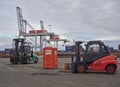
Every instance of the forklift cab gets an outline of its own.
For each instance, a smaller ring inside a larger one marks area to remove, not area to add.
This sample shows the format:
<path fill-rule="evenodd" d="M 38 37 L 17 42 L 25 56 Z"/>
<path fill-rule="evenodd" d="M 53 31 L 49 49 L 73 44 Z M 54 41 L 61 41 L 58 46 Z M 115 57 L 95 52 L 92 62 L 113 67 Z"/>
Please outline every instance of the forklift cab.
<path fill-rule="evenodd" d="M 91 41 L 87 43 L 85 52 L 83 58 L 83 62 L 86 62 L 87 64 L 91 63 L 100 58 L 105 56 L 109 55 L 109 53 L 104 44 L 100 41 Z"/>

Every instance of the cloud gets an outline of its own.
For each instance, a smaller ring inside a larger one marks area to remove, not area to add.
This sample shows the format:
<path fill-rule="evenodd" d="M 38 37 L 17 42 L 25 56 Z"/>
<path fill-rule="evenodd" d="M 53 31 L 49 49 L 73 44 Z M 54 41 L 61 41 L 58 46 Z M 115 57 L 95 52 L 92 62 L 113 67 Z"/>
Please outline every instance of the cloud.
<path fill-rule="evenodd" d="M 45 24 L 45 28 L 48 30 L 49 30 L 48 25 L 51 24 L 52 26 L 52 31 L 53 31 L 58 34 L 63 35 L 68 38 L 69 36 L 69 39 L 86 39 L 84 40 L 102 39 L 106 38 L 111 39 L 120 39 L 119 36 L 120 32 L 119 28 L 120 24 L 120 1 L 118 0 L 74 0 L 53 0 L 55 1 L 49 0 L 28 0 L 30 1 L 24 0 L 10 0 L 12 1 L 6 0 L 1 0 L 0 3 L 0 11 L 1 9 L 0 16 L 0 28 L 2 33 L 0 34 L 8 34 L 8 33 L 12 35 L 15 34 L 15 35 L 18 34 L 17 26 L 16 9 L 15 11 L 16 6 L 20 6 L 23 10 L 23 15 L 25 19 L 27 19 L 30 24 L 37 29 L 40 27 L 39 22 L 41 20 L 43 20 Z"/>
<path fill-rule="evenodd" d="M 0 35 L 0 50 L 4 50 L 6 48 L 12 48 L 12 39 L 8 37 L 1 37 Z"/>

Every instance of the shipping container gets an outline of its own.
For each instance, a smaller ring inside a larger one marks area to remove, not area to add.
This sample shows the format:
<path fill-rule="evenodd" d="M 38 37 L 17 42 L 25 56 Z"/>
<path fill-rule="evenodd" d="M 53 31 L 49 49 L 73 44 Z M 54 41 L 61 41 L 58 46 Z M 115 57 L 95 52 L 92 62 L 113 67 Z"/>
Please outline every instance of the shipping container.
<path fill-rule="evenodd" d="M 68 52 L 75 52 L 75 46 L 74 45 L 70 45 L 65 47 L 67 53 Z M 79 46 L 80 52 L 84 52 L 84 48 L 81 46 Z"/>
<path fill-rule="evenodd" d="M 13 49 L 11 48 L 6 48 L 5 50 L 5 54 L 8 55 L 12 53 L 13 51 Z"/>
<path fill-rule="evenodd" d="M 29 30 L 30 35 L 31 34 L 38 33 L 44 33 L 44 30 Z"/>
<path fill-rule="evenodd" d="M 59 40 L 57 39 L 59 39 L 59 35 L 55 35 L 54 38 L 55 39 Z"/>
<path fill-rule="evenodd" d="M 106 46 L 108 51 L 111 52 L 115 51 L 114 50 L 114 47 L 112 47 Z"/>
<path fill-rule="evenodd" d="M 35 33 L 35 30 L 29 30 L 30 35 L 31 34 Z"/>
<path fill-rule="evenodd" d="M 37 33 L 44 33 L 44 30 L 37 30 Z"/>
<path fill-rule="evenodd" d="M 66 46 L 65 48 L 67 53 L 68 52 L 74 52 L 75 50 L 75 46 L 71 45 L 72 46 Z"/>
<path fill-rule="evenodd" d="M 56 36 L 51 35 L 50 37 L 51 41 L 52 39 L 59 40 L 59 38 L 60 40 L 59 35 L 54 35 Z"/>
<path fill-rule="evenodd" d="M 5 54 L 5 51 L 0 51 L 0 54 Z"/>

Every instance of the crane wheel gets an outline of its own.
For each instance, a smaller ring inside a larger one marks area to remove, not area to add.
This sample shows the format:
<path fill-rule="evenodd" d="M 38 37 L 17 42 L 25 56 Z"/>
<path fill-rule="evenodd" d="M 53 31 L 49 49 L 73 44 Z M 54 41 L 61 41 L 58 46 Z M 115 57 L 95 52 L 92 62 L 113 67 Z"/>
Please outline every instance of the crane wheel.
<path fill-rule="evenodd" d="M 83 73 L 86 72 L 86 66 L 83 64 L 78 64 L 76 69 L 77 69 L 78 74 L 79 73 Z"/>
<path fill-rule="evenodd" d="M 106 72 L 109 74 L 115 74 L 116 70 L 116 66 L 114 65 L 108 65 L 106 68 Z"/>

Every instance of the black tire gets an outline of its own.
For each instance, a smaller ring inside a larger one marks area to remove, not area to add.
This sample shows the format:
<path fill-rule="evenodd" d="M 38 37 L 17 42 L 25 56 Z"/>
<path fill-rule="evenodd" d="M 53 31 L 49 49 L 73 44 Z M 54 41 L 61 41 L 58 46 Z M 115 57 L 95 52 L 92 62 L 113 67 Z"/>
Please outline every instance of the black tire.
<path fill-rule="evenodd" d="M 14 58 L 10 58 L 10 62 L 11 64 L 15 64 L 15 62 Z"/>
<path fill-rule="evenodd" d="M 38 63 L 38 59 L 37 57 L 34 63 Z"/>
<path fill-rule="evenodd" d="M 25 58 L 24 56 L 23 64 L 30 64 L 30 58 L 26 56 Z"/>
<path fill-rule="evenodd" d="M 107 75 L 108 74 L 115 74 L 116 72 L 116 66 L 114 65 L 108 65 L 106 68 Z"/>
<path fill-rule="evenodd" d="M 30 58 L 27 59 L 27 64 L 30 64 Z"/>
<path fill-rule="evenodd" d="M 86 71 L 86 66 L 83 64 L 77 64 L 77 65 L 76 69 L 78 73 L 85 73 Z"/>
<path fill-rule="evenodd" d="M 9 61 L 12 63 L 10 64 L 15 64 L 14 61 Z"/>

